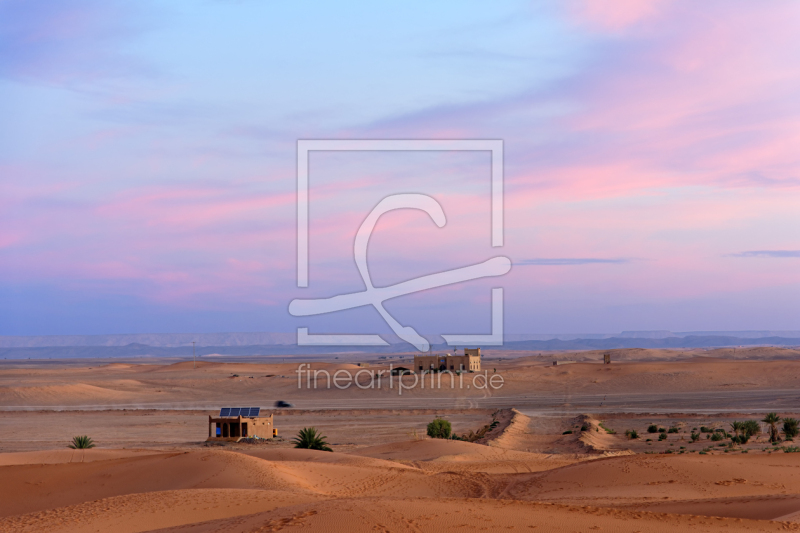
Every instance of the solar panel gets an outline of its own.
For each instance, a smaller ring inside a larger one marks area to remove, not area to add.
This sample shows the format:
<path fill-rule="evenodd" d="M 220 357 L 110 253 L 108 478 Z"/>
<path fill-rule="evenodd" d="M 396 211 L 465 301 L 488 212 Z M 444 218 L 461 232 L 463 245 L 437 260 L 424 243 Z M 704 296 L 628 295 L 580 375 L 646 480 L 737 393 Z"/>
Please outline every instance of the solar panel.
<path fill-rule="evenodd" d="M 240 408 L 221 408 L 219 416 L 222 417 L 235 417 L 239 416 L 246 417 L 258 417 L 260 414 L 260 407 L 244 407 Z"/>

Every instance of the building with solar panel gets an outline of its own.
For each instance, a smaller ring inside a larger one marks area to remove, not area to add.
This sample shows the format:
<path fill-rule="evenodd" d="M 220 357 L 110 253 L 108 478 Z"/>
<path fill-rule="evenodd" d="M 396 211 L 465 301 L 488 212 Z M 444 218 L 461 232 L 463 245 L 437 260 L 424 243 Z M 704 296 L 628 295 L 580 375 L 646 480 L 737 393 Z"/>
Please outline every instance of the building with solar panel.
<path fill-rule="evenodd" d="M 209 432 L 207 441 L 231 441 L 236 442 L 245 438 L 259 438 L 266 439 L 276 437 L 278 432 L 274 425 L 273 413 L 268 416 L 260 416 L 260 407 L 245 407 L 243 408 L 222 408 L 217 417 L 208 416 Z"/>

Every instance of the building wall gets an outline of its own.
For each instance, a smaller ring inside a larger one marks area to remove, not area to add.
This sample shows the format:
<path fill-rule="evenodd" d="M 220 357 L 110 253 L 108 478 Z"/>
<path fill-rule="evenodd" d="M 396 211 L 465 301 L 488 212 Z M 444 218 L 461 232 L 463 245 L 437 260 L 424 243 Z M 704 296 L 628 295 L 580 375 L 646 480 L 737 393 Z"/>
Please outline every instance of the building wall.
<path fill-rule="evenodd" d="M 274 414 L 267 417 L 232 417 L 216 418 L 209 416 L 209 433 L 208 440 L 237 440 L 244 437 L 250 437 L 271 438 L 277 434 L 274 427 Z M 221 428 L 220 437 L 217 437 L 216 427 Z M 246 435 L 243 434 L 246 423 Z M 223 427 L 227 424 L 227 428 Z"/>
<path fill-rule="evenodd" d="M 445 370 L 454 371 L 462 370 L 463 371 L 480 371 L 481 367 L 480 357 L 478 348 L 478 355 L 458 355 L 454 356 L 446 354 L 438 355 L 414 355 L 414 372 L 418 372 L 430 370 L 440 370 L 443 365 Z"/>

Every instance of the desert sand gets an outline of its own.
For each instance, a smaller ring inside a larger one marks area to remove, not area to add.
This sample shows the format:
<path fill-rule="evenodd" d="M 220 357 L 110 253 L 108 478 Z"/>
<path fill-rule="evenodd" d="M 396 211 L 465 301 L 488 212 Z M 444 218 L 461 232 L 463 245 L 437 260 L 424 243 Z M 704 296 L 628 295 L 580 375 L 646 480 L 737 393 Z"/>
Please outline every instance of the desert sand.
<path fill-rule="evenodd" d="M 592 360 L 554 367 L 549 357 L 525 356 L 484 361 L 484 367 L 506 379 L 500 390 L 412 389 L 399 396 L 393 388 L 297 389 L 296 365 L 256 362 L 248 363 L 202 362 L 193 370 L 192 363 L 164 361 L 3 362 L 0 371 L 0 531 L 115 532 L 166 531 L 194 532 L 319 531 L 747 531 L 800 530 L 800 455 L 789 441 L 773 446 L 762 433 L 743 446 L 709 439 L 715 429 L 729 429 L 732 420 L 759 419 L 768 411 L 800 418 L 796 396 L 800 367 L 784 350 L 757 349 L 727 360 L 724 353 L 658 352 L 633 360 L 630 351 L 607 367 Z M 205 445 L 207 416 L 223 405 L 259 405 L 266 408 L 280 398 L 298 406 L 274 411 L 280 438 L 253 444 Z M 457 434 L 475 431 L 494 419 L 499 424 L 475 443 L 427 438 L 425 425 L 437 416 L 450 420 Z M 294 449 L 290 440 L 300 428 L 314 426 L 324 433 L 334 452 Z M 72 435 L 90 435 L 99 446 L 86 451 L 65 448 Z M 315 368 L 360 370 L 352 362 L 313 362 Z M 646 433 L 650 424 L 673 430 L 667 433 Z M 710 428 L 693 442 L 690 436 L 701 427 Z M 637 430 L 639 439 L 626 438 L 627 430 Z"/>

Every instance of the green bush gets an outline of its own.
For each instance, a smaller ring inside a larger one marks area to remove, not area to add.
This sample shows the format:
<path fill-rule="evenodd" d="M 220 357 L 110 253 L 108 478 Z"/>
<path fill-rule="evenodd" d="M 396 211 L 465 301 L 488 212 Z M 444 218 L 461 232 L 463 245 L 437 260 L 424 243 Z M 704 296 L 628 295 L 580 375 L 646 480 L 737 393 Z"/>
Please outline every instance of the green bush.
<path fill-rule="evenodd" d="M 661 441 L 668 439 L 666 433 L 661 433 L 658 440 Z"/>
<path fill-rule="evenodd" d="M 628 437 L 631 439 L 638 439 L 639 437 L 638 432 L 635 430 L 627 430 L 625 433 L 627 437 Z"/>
<path fill-rule="evenodd" d="M 562 433 L 562 435 L 566 435 L 571 434 L 574 432 L 571 430 L 567 430 Z"/>
<path fill-rule="evenodd" d="M 666 433 L 666 429 L 662 427 L 659 427 L 658 430 L 659 433 Z"/>
<path fill-rule="evenodd" d="M 607 428 L 601 421 L 598 425 L 600 425 L 598 426 L 607 432 L 605 433 L 612 434 L 616 434 L 616 431 L 612 429 Z"/>
<path fill-rule="evenodd" d="M 793 418 L 783 418 L 783 431 L 786 439 L 791 439 L 797 437 L 800 432 L 800 422 Z"/>
<path fill-rule="evenodd" d="M 691 438 L 691 442 L 693 443 L 697 441 L 699 439 L 700 435 L 699 433 L 692 432 L 690 436 Z"/>
<path fill-rule="evenodd" d="M 701 426 L 700 431 L 702 433 L 711 433 L 714 431 L 713 428 L 710 428 L 705 426 Z"/>
<path fill-rule="evenodd" d="M 678 433 L 679 431 L 680 430 L 676 427 L 671 427 L 668 429 L 668 433 Z"/>
<path fill-rule="evenodd" d="M 86 436 L 75 436 L 72 440 L 68 447 L 72 449 L 89 449 L 95 447 L 95 445 L 90 437 Z"/>
<path fill-rule="evenodd" d="M 658 431 L 658 426 L 654 424 L 652 424 L 648 426 L 647 431 L 649 433 L 657 433 Z"/>
<path fill-rule="evenodd" d="M 711 436 L 711 440 L 714 441 L 719 441 L 724 439 L 724 438 L 723 434 L 716 432 L 714 432 Z"/>
<path fill-rule="evenodd" d="M 587 431 L 590 429 L 590 425 L 586 423 L 583 423 L 581 426 L 580 431 Z"/>
<path fill-rule="evenodd" d="M 437 418 L 428 424 L 427 429 L 427 435 L 433 438 L 447 439 L 451 436 L 452 428 L 450 422 L 441 418 Z"/>
<path fill-rule="evenodd" d="M 332 452 L 332 449 L 327 444 L 325 436 L 321 435 L 313 426 L 309 428 L 304 428 L 299 431 L 297 437 L 291 440 L 295 443 L 295 448 L 299 448 L 317 450 Z"/>
<path fill-rule="evenodd" d="M 742 432 L 749 437 L 757 435 L 761 433 L 761 428 L 759 422 L 755 420 L 747 420 L 742 423 Z"/>

